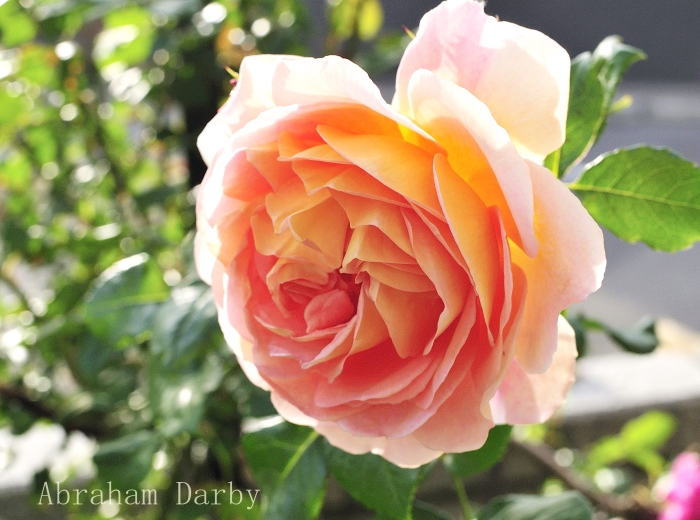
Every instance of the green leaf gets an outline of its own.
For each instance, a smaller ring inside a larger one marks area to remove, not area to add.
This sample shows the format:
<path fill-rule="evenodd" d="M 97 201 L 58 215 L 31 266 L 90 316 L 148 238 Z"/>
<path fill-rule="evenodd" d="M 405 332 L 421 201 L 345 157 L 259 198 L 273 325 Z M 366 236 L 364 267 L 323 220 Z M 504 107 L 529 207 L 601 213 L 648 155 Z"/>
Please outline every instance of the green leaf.
<path fill-rule="evenodd" d="M 220 386 L 224 373 L 220 358 L 214 354 L 210 354 L 203 360 L 190 366 L 184 371 L 180 372 L 171 370 L 154 364 L 151 368 L 150 387 L 151 400 L 154 404 L 160 418 L 159 431 L 166 437 L 173 437 L 183 432 L 194 433 L 198 431 L 205 412 L 207 395 L 214 391 Z"/>
<path fill-rule="evenodd" d="M 569 187 L 580 195 L 584 205 L 598 223 L 607 228 L 620 238 L 630 242 L 642 241 L 654 249 L 668 251 L 675 251 L 687 248 L 700 239 L 700 167 L 666 149 L 639 146 L 626 149 L 619 149 L 603 155 L 587 166 L 579 179 Z"/>
<path fill-rule="evenodd" d="M 412 520 L 453 520 L 449 514 L 430 504 L 417 501 L 414 504 L 413 509 Z"/>
<path fill-rule="evenodd" d="M 609 328 L 607 331 L 610 337 L 623 348 L 628 351 L 639 354 L 647 354 L 653 352 L 659 344 L 659 341 L 655 331 L 656 322 L 654 317 L 648 316 L 643 318 L 636 324 L 632 327 L 626 328 Z"/>
<path fill-rule="evenodd" d="M 17 4 L 16 0 L 10 0 L 0 4 L 0 32 L 1 36 L 0 41 L 4 47 L 14 47 L 30 41 L 35 37 L 37 29 L 36 25 L 30 16 L 26 14 L 22 8 Z"/>
<path fill-rule="evenodd" d="M 156 264 L 144 253 L 121 260 L 110 267 L 100 276 L 85 298 L 85 320 L 94 334 L 113 345 L 117 345 L 122 338 L 128 336 L 133 337 L 149 330 L 159 304 L 169 297 L 169 291 Z"/>
<path fill-rule="evenodd" d="M 23 46 L 20 61 L 20 66 L 17 75 L 31 82 L 41 86 L 47 86 L 51 84 L 56 80 L 57 70 L 55 66 L 55 53 L 44 46 L 31 44 Z M 39 128 L 45 128 L 40 126 Z"/>
<path fill-rule="evenodd" d="M 574 316 L 567 314 L 566 319 L 574 331 L 575 335 L 576 346 L 579 358 L 585 356 L 588 350 L 587 329 L 582 315 Z"/>
<path fill-rule="evenodd" d="M 182 365 L 189 362 L 203 352 L 219 344 L 213 337 L 220 332 L 217 320 L 217 310 L 213 300 L 213 294 L 210 288 L 204 284 L 198 283 L 190 286 L 174 289 L 171 294 L 171 299 L 162 305 L 154 317 L 152 336 L 150 343 L 150 350 L 152 355 L 160 358 L 160 363 L 166 367 L 170 367 L 177 364 Z"/>
<path fill-rule="evenodd" d="M 495 499 L 487 504 L 479 513 L 478 520 L 593 520 L 593 509 L 587 500 L 578 492 L 565 492 L 560 494 L 551 496 L 507 495 Z"/>
<path fill-rule="evenodd" d="M 625 424 L 619 435 L 606 437 L 600 440 L 590 451 L 588 455 L 588 472 L 593 473 L 597 470 L 614 463 L 622 461 L 629 461 L 646 470 L 649 475 L 655 478 L 663 471 L 664 459 L 656 452 L 664 445 L 676 431 L 676 421 L 673 416 L 667 413 L 656 411 L 651 411 Z"/>
<path fill-rule="evenodd" d="M 0 163 L 0 186 L 6 186 L 11 190 L 17 192 L 22 192 L 28 190 L 32 181 L 32 165 L 30 160 L 25 153 L 20 152 L 8 154 L 7 158 Z"/>
<path fill-rule="evenodd" d="M 498 425 L 492 428 L 484 445 L 478 450 L 456 454 L 450 454 L 443 456 L 443 462 L 447 470 L 455 476 L 465 477 L 485 471 L 493 466 L 500 461 L 505 454 L 509 443 L 512 426 L 508 425 Z"/>
<path fill-rule="evenodd" d="M 77 365 L 80 382 L 93 388 L 99 387 L 98 376 L 102 370 L 115 361 L 121 361 L 123 353 L 110 348 L 103 342 L 86 330 L 79 337 L 76 343 L 78 350 Z"/>
<path fill-rule="evenodd" d="M 145 477 L 151 468 L 153 456 L 162 444 L 160 440 L 153 432 L 142 430 L 137 432 L 100 445 L 93 458 L 98 470 L 98 474 L 104 482 L 111 482 L 114 487 L 120 489 L 130 489 L 138 485 Z"/>
<path fill-rule="evenodd" d="M 373 39 L 377 35 L 383 24 L 384 16 L 382 5 L 379 0 L 360 0 L 357 13 L 357 30 L 359 38 L 365 41 Z"/>
<path fill-rule="evenodd" d="M 318 516 L 323 502 L 327 469 L 323 454 L 323 444 L 317 433 L 309 428 L 286 423 L 280 417 L 255 422 L 242 439 L 242 446 L 250 469 L 263 490 L 263 510 L 262 519 L 271 519 L 291 518 L 302 520 L 311 520 Z"/>
<path fill-rule="evenodd" d="M 656 411 L 650 411 L 639 417 L 628 422 L 622 429 L 620 433 L 620 437 L 627 446 L 632 450 L 657 450 L 664 446 L 676 430 L 676 421 L 672 415 L 664 412 Z"/>
<path fill-rule="evenodd" d="M 150 56 L 154 40 L 154 29 L 150 13 L 145 9 L 135 6 L 130 6 L 107 14 L 104 19 L 104 30 L 96 37 L 93 56 L 97 65 L 101 68 L 116 62 L 122 62 L 129 66 L 137 65 L 145 60 Z"/>
<path fill-rule="evenodd" d="M 578 56 L 572 61 L 571 70 L 569 107 L 566 130 L 566 140 L 562 148 L 546 158 L 545 163 L 560 177 L 570 168 L 581 160 L 595 143 L 602 132 L 611 109 L 617 88 L 626 70 L 634 63 L 647 56 L 639 49 L 623 44 L 619 36 L 610 36 L 603 40 L 593 53 L 587 52 Z"/>
<path fill-rule="evenodd" d="M 403 520 L 410 519 L 411 506 L 417 487 L 426 475 L 427 467 L 412 469 L 399 468 L 382 457 L 373 454 L 353 455 L 336 448 L 329 446 L 327 452 L 327 459 L 332 473 L 335 478 L 351 496 L 369 508 L 377 512 L 388 519 L 395 520 Z"/>
<path fill-rule="evenodd" d="M 616 343 L 625 350 L 637 354 L 647 354 L 653 352 L 659 343 L 655 330 L 656 321 L 654 317 L 648 316 L 644 317 L 631 327 L 612 327 L 598 320 L 579 314 L 575 316 L 570 314 L 565 317 L 575 331 L 577 349 L 580 356 L 584 356 L 587 346 L 587 330 L 603 331 Z"/>
<path fill-rule="evenodd" d="M 332 7 L 330 18 L 332 33 L 343 39 L 348 38 L 353 34 L 358 6 L 358 0 L 341 0 Z"/>

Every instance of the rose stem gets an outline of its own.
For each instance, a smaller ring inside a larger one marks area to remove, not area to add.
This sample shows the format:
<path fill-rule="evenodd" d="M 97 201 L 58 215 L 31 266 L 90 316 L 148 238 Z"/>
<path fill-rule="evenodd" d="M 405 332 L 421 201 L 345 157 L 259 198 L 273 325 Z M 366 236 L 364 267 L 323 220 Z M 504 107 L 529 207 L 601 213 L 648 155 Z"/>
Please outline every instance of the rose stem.
<path fill-rule="evenodd" d="M 472 520 L 474 517 L 463 483 L 461 478 L 455 475 L 452 475 L 452 478 L 456 492 L 458 496 L 462 509 L 464 520 Z"/>

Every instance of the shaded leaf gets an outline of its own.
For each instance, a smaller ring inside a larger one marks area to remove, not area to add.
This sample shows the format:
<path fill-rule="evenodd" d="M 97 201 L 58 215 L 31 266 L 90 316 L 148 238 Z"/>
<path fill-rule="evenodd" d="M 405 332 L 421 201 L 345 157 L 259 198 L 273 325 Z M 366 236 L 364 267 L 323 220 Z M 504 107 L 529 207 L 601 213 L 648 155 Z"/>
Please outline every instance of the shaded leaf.
<path fill-rule="evenodd" d="M 412 520 L 453 520 L 449 514 L 430 504 L 418 501 L 414 502 Z"/>
<path fill-rule="evenodd" d="M 351 496 L 367 507 L 377 512 L 387 519 L 398 520 L 410 519 L 411 507 L 416 490 L 428 470 L 426 466 L 420 468 L 410 469 L 400 468 L 377 455 L 372 454 L 354 455 L 328 445 L 327 457 L 332 474 L 335 478 Z M 433 465 L 428 465 L 431 470 Z"/>
<path fill-rule="evenodd" d="M 574 331 L 575 335 L 576 346 L 579 358 L 580 358 L 586 355 L 588 348 L 587 332 L 585 323 L 584 323 L 582 315 L 575 316 L 567 314 L 566 319 Z"/>
<path fill-rule="evenodd" d="M 242 440 L 242 446 L 249 466 L 257 481 L 263 489 L 263 510 L 261 519 L 269 519 L 292 518 L 302 520 L 316 518 L 320 511 L 325 493 L 325 483 L 327 475 L 327 469 L 323 454 L 323 444 L 317 433 L 309 428 L 287 423 L 275 416 L 274 418 L 256 421 L 249 427 Z"/>
<path fill-rule="evenodd" d="M 213 354 L 182 371 L 175 371 L 156 366 L 151 368 L 150 389 L 151 398 L 160 417 L 159 430 L 165 437 L 173 437 L 183 432 L 195 433 L 199 428 L 205 412 L 207 395 L 218 388 L 224 375 L 224 372 L 220 358 Z"/>
<path fill-rule="evenodd" d="M 160 307 L 154 318 L 152 336 L 150 343 L 151 354 L 159 359 L 163 366 L 168 367 L 175 365 L 187 363 L 199 354 L 219 344 L 214 338 L 219 332 L 217 317 L 217 310 L 213 300 L 213 293 L 207 285 L 200 283 L 174 289 L 171 294 L 171 298 Z"/>
<path fill-rule="evenodd" d="M 98 474 L 104 482 L 111 482 L 114 487 L 120 489 L 126 489 L 133 488 L 144 479 L 151 467 L 153 456 L 161 445 L 161 441 L 153 432 L 142 430 L 113 441 L 102 443 L 93 458 L 98 470 Z"/>
<path fill-rule="evenodd" d="M 569 187 L 581 196 L 583 204 L 599 224 L 607 228 L 620 238 L 630 242 L 642 241 L 654 249 L 668 251 L 675 251 L 687 248 L 700 238 L 700 167 L 666 149 L 640 146 L 631 148 L 615 150 L 602 156 L 586 167 L 580 178 Z"/>
<path fill-rule="evenodd" d="M 478 450 L 456 454 L 448 454 L 443 457 L 443 462 L 447 470 L 451 473 L 461 477 L 465 477 L 485 471 L 493 466 L 500 461 L 505 454 L 509 443 L 512 426 L 508 425 L 497 425 L 489 431 L 489 435 L 483 447 Z"/>
<path fill-rule="evenodd" d="M 551 496 L 509 495 L 497 498 L 487 504 L 479 513 L 478 520 L 593 520 L 593 510 L 590 504 L 580 493 L 571 491 Z"/>
<path fill-rule="evenodd" d="M 156 264 L 145 254 L 140 254 L 119 261 L 106 270 L 98 279 L 85 298 L 85 320 L 94 334 L 115 346 L 124 336 L 136 336 L 150 329 L 152 321 L 160 303 L 169 297 L 169 291 Z"/>
<path fill-rule="evenodd" d="M 574 316 L 570 314 L 565 317 L 575 331 L 577 348 L 580 356 L 584 355 L 587 347 L 587 330 L 601 331 L 608 335 L 614 342 L 627 351 L 637 354 L 648 354 L 654 351 L 660 343 L 655 331 L 656 321 L 654 317 L 650 316 L 643 317 L 633 327 L 612 327 L 598 320 L 579 314 Z"/>
<path fill-rule="evenodd" d="M 609 328 L 607 331 L 610 337 L 623 348 L 628 351 L 639 354 L 647 354 L 653 352 L 659 344 L 659 340 L 656 334 L 655 327 L 656 323 L 655 318 L 648 316 L 643 318 L 636 324 L 632 327 L 626 328 Z"/>

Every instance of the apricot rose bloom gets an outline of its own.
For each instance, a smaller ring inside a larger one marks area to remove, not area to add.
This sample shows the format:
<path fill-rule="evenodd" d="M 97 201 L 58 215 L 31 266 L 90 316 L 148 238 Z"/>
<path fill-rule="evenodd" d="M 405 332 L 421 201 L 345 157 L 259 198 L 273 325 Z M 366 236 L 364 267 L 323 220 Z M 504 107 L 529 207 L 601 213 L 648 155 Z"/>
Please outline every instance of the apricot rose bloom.
<path fill-rule="evenodd" d="M 209 168 L 198 195 L 195 253 L 199 274 L 212 287 L 218 307 L 220 325 L 251 382 L 271 391 L 274 406 L 288 421 L 312 426 L 334 445 L 352 453 L 376 452 L 399 466 L 415 467 L 446 453 L 478 449 L 495 423 L 529 423 L 545 421 L 561 404 L 572 381 L 576 354 L 573 333 L 559 313 L 600 287 L 605 262 L 602 233 L 572 193 L 539 162 L 563 143 L 568 97 L 570 59 L 564 50 L 543 34 L 485 16 L 482 4 L 472 0 L 448 0 L 426 15 L 399 66 L 394 103 L 388 105 L 363 69 L 335 55 L 319 59 L 264 55 L 247 57 L 241 65 L 240 78 L 230 97 L 199 138 L 199 147 Z"/>

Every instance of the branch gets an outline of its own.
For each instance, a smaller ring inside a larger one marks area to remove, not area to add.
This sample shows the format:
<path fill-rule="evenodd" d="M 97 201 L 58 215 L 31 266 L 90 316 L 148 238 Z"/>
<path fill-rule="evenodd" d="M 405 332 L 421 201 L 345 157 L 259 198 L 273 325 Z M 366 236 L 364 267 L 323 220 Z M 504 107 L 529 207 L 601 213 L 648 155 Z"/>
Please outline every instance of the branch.
<path fill-rule="evenodd" d="M 92 437 L 98 438 L 105 437 L 106 431 L 100 422 L 92 420 L 82 421 L 77 417 L 61 419 L 54 408 L 38 400 L 32 399 L 22 388 L 3 384 L 0 384 L 0 398 L 4 401 L 15 401 L 33 415 L 39 418 L 47 419 L 62 426 L 67 433 L 78 431 Z"/>
<path fill-rule="evenodd" d="M 632 520 L 656 520 L 658 512 L 630 498 L 600 492 L 595 487 L 573 470 L 559 465 L 554 458 L 554 451 L 545 445 L 522 442 L 511 439 L 511 443 L 529 455 L 553 473 L 569 487 L 580 492 L 599 508 L 614 516 L 620 516 Z"/>

